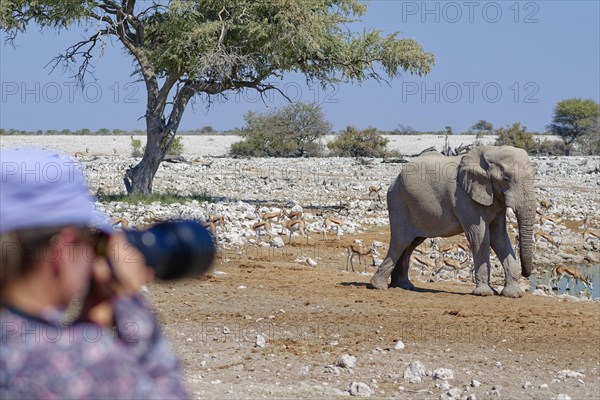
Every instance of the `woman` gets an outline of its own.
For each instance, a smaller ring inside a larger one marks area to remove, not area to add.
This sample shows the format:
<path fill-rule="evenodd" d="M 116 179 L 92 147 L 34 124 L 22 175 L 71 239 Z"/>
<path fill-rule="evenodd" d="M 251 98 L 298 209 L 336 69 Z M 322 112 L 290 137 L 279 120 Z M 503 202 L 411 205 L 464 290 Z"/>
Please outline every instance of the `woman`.
<path fill-rule="evenodd" d="M 149 273 L 142 255 L 129 244 L 122 233 L 112 232 L 100 213 L 95 210 L 81 171 L 75 163 L 47 151 L 28 149 L 1 151 L 0 224 L 0 399 L 51 398 L 187 398 L 178 362 L 160 331 L 157 322 L 139 294 L 140 287 L 148 279 Z M 79 293 L 84 293 L 82 310 L 76 322 L 68 325 L 62 323 L 65 310 Z"/>

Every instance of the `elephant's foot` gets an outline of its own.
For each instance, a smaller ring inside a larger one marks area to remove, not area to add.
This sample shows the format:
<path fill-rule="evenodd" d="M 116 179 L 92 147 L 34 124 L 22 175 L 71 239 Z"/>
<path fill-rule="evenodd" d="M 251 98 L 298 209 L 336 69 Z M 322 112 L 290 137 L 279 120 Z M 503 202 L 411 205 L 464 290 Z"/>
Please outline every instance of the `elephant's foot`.
<path fill-rule="evenodd" d="M 375 273 L 372 277 L 370 281 L 371 286 L 376 289 L 380 289 L 380 290 L 389 288 L 388 287 L 388 280 L 386 276 L 386 278 L 382 278 L 379 274 Z"/>
<path fill-rule="evenodd" d="M 481 285 L 477 285 L 475 289 L 473 290 L 472 294 L 480 296 L 491 296 L 497 293 L 488 285 L 486 284 L 479 284 Z"/>
<path fill-rule="evenodd" d="M 515 283 L 513 284 L 509 284 L 504 287 L 501 293 L 502 296 L 517 298 L 522 297 L 524 293 L 522 289 Z"/>
<path fill-rule="evenodd" d="M 407 290 L 415 290 L 415 287 L 410 280 L 406 279 L 402 280 L 401 280 L 394 282 L 392 282 L 391 287 L 394 288 L 401 288 Z"/>

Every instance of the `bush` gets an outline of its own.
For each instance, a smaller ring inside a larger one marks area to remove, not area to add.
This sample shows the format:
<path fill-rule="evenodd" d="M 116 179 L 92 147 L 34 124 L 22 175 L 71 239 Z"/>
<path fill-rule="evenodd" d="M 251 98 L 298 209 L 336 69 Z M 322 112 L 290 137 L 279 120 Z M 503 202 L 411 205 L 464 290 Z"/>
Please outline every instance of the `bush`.
<path fill-rule="evenodd" d="M 577 151 L 584 155 L 600 155 L 600 128 L 595 128 L 595 129 L 586 134 L 579 137 L 575 140 L 575 144 Z"/>
<path fill-rule="evenodd" d="M 537 142 L 531 152 L 532 153 L 537 155 L 541 155 L 560 156 L 565 155 L 567 150 L 566 146 L 562 140 L 550 140 L 546 139 L 540 142 Z"/>
<path fill-rule="evenodd" d="M 130 136 L 131 140 L 132 151 L 131 156 L 134 157 L 142 157 L 144 152 L 145 148 L 143 148 L 141 143 L 141 139 L 135 139 L 132 135 L 131 138 Z"/>
<path fill-rule="evenodd" d="M 169 156 L 181 156 L 183 152 L 184 147 L 182 139 L 182 137 L 177 135 L 171 144 L 167 152 L 168 157 Z"/>
<path fill-rule="evenodd" d="M 389 140 L 383 137 L 378 133 L 376 128 L 368 128 L 364 130 L 359 130 L 353 127 L 347 127 L 345 131 L 341 132 L 336 138 L 327 144 L 332 156 L 349 157 L 385 157 L 389 155 L 387 147 Z"/>
<path fill-rule="evenodd" d="M 331 132 L 331 125 L 325 119 L 319 105 L 307 103 L 295 103 L 269 113 L 259 114 L 250 112 L 245 116 L 246 124 L 241 133 L 245 140 L 231 144 L 230 153 L 234 155 L 262 157 L 312 157 L 322 155 L 324 149 L 319 139 Z"/>
<path fill-rule="evenodd" d="M 495 145 L 499 146 L 504 145 L 508 145 L 525 149 L 528 153 L 534 151 L 536 144 L 533 135 L 527 132 L 525 127 L 518 122 L 511 125 L 513 126 L 498 129 L 496 132 L 498 136 L 496 140 Z"/>

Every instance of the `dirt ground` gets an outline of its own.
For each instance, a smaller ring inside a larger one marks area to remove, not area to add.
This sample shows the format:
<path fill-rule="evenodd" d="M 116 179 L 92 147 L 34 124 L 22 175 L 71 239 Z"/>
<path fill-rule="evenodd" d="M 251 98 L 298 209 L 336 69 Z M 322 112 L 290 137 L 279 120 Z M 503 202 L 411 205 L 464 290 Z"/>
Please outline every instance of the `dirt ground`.
<path fill-rule="evenodd" d="M 370 397 L 413 399 L 444 398 L 443 381 L 434 379 L 430 372 L 440 368 L 451 369 L 455 378 L 448 380 L 449 387 L 458 388 L 462 398 L 551 399 L 565 393 L 573 399 L 600 399 L 600 303 L 564 301 L 556 297 L 541 297 L 527 293 L 521 300 L 496 296 L 483 298 L 470 295 L 472 284 L 455 282 L 415 282 L 418 292 L 395 289 L 380 291 L 366 288 L 375 267 L 368 266 L 368 273 L 346 272 L 345 246 L 358 237 L 369 243 L 375 239 L 387 244 L 387 228 L 371 228 L 362 235 L 323 239 L 318 233 L 311 233 L 308 245 L 305 238 L 295 237 L 293 243 L 277 250 L 248 245 L 242 249 L 220 251 L 211 274 L 200 278 L 174 282 L 156 282 L 148 286 L 148 295 L 163 326 L 182 362 L 188 387 L 195 398 L 330 398 L 345 395 L 352 381 L 365 383 L 374 392 Z M 420 360 L 429 374 L 419 384 L 404 381 L 406 365 Z M 355 368 L 335 368 L 336 360 L 344 352 L 357 358 Z M 294 262 L 298 256 L 310 257 L 318 262 L 316 268 Z M 558 377 L 561 370 L 580 372 L 580 377 Z M 405 345 L 404 349 L 394 349 L 400 339 Z M 264 338 L 264 347 L 257 345 Z"/>

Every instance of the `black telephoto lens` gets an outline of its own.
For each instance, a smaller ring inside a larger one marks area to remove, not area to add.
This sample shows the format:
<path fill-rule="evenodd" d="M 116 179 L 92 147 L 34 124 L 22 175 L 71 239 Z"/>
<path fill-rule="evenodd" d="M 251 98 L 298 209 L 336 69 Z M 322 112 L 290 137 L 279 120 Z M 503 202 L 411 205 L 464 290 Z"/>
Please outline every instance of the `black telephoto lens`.
<path fill-rule="evenodd" d="M 205 227 L 195 221 L 173 221 L 161 223 L 146 231 L 125 231 L 128 241 L 138 249 L 144 255 L 147 265 L 153 268 L 156 277 L 163 280 L 169 280 L 197 276 L 208 271 L 215 256 L 215 247 L 212 236 Z"/>

